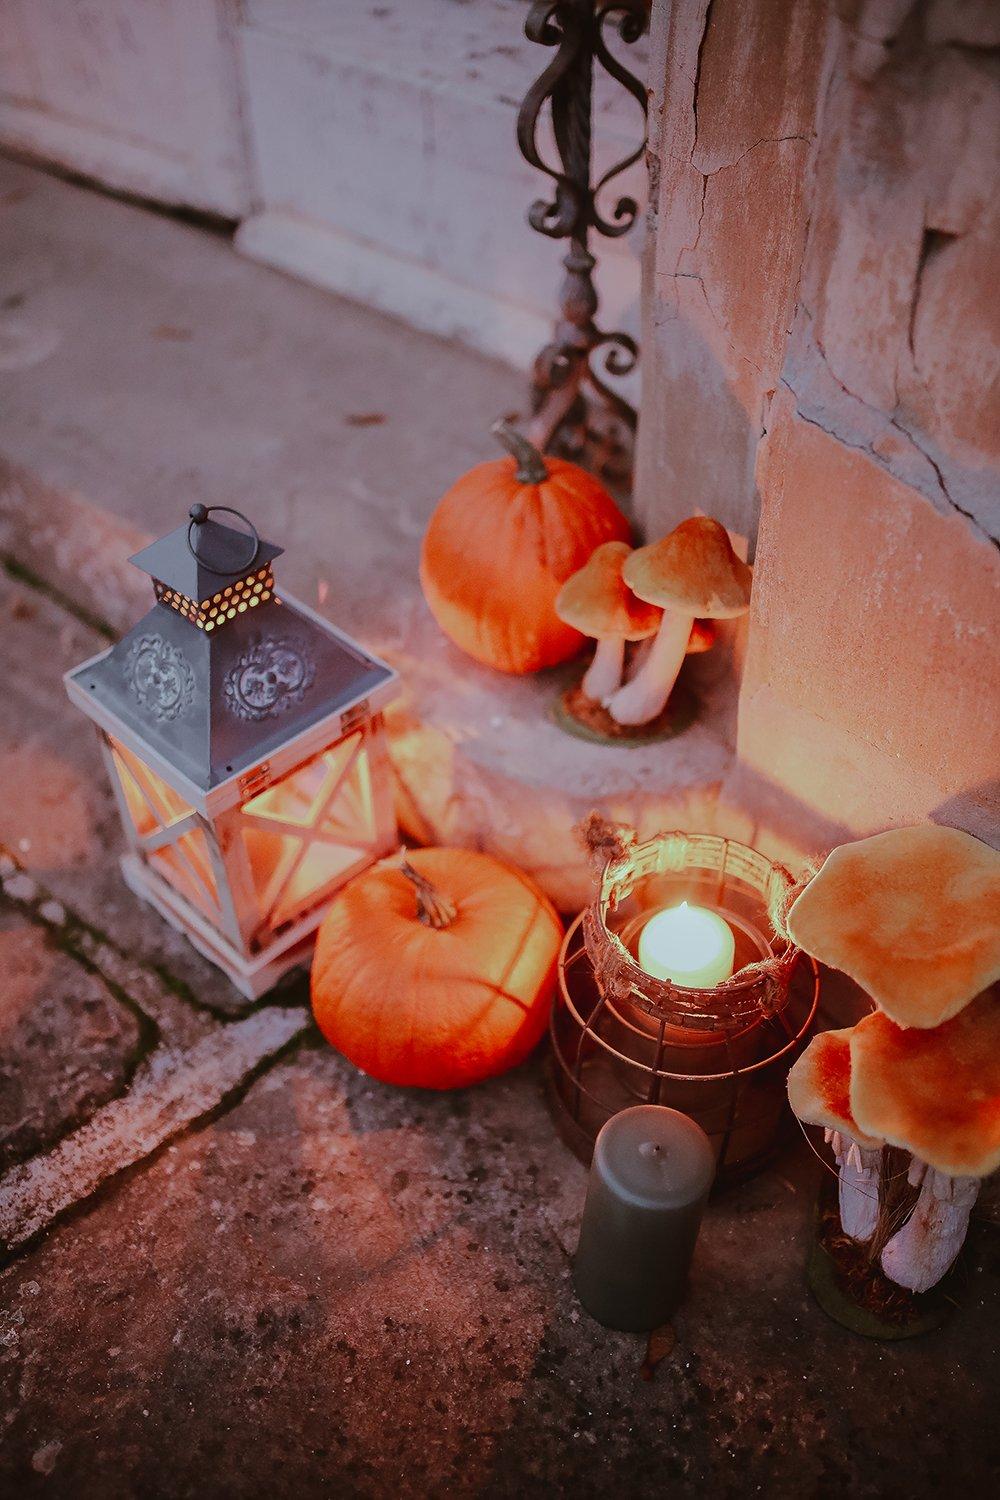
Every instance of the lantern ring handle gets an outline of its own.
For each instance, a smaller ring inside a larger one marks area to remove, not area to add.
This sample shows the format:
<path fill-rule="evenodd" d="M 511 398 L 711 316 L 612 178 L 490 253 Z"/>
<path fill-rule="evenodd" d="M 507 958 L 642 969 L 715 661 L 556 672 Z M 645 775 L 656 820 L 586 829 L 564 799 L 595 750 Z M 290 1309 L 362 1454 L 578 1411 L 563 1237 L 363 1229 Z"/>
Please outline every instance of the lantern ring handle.
<path fill-rule="evenodd" d="M 187 533 L 187 546 L 194 559 L 219 576 L 234 576 L 243 573 L 255 563 L 260 550 L 260 538 L 255 526 L 245 514 L 232 507 L 221 505 L 207 507 L 202 504 L 194 504 L 189 511 L 190 518 Z M 232 515 L 242 521 L 249 529 L 247 540 L 251 545 L 251 550 L 247 558 L 236 568 L 222 569 L 215 566 L 198 551 L 192 539 L 192 529 L 203 524 L 212 512 L 224 512 Z"/>

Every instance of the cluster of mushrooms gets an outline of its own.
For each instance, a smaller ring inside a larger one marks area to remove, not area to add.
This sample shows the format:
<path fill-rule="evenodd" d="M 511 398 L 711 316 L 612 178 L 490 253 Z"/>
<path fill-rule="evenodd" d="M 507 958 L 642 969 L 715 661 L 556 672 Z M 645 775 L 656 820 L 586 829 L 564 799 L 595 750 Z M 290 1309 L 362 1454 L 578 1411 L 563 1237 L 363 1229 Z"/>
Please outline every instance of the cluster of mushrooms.
<path fill-rule="evenodd" d="M 835 849 L 789 910 L 788 929 L 795 943 L 816 959 L 853 977 L 877 1007 L 853 1027 L 818 1034 L 790 1071 L 788 1086 L 791 1108 L 802 1122 L 823 1127 L 838 1164 L 841 1225 L 847 1237 L 870 1248 L 888 1279 L 914 1292 L 926 1292 L 945 1275 L 960 1251 L 982 1180 L 1000 1164 L 1000 854 L 966 833 L 940 826 L 921 826 L 882 833 Z M 907 1220 L 886 1239 L 887 1145 L 910 1152 L 908 1181 L 919 1193 Z"/>
<path fill-rule="evenodd" d="M 684 521 L 659 542 L 634 550 L 624 541 L 610 541 L 597 547 L 586 564 L 563 584 L 554 606 L 560 619 L 596 641 L 596 652 L 580 686 L 587 699 L 602 706 L 616 723 L 623 726 L 647 725 L 663 712 L 687 654 L 707 650 L 716 640 L 715 620 L 738 617 L 749 609 L 752 569 L 735 554 L 724 526 L 710 517 L 696 516 Z M 650 641 L 628 680 L 623 682 L 626 643 Z"/>

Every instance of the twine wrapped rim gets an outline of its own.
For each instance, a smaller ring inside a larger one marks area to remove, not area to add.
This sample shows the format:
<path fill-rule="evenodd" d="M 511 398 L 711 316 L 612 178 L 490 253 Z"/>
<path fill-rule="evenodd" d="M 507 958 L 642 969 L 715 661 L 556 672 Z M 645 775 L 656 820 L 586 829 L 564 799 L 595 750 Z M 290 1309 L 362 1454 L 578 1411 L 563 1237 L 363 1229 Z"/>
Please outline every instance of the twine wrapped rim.
<path fill-rule="evenodd" d="M 812 872 L 798 880 L 785 868 L 746 846 L 720 836 L 672 831 L 641 842 L 621 825 L 606 824 L 593 813 L 580 825 L 580 835 L 593 854 L 610 854 L 603 868 L 597 900 L 584 912 L 583 927 L 586 948 L 600 992 L 614 1002 L 628 1001 L 654 1018 L 670 1025 L 728 1033 L 739 1031 L 762 1019 L 779 1015 L 787 1002 L 790 980 L 800 954 L 787 931 L 787 913 Z M 642 969 L 606 919 L 639 879 L 649 874 L 699 873 L 699 866 L 682 858 L 699 847 L 718 851 L 719 863 L 700 867 L 700 873 L 714 875 L 723 889 L 728 873 L 754 888 L 749 872 L 760 875 L 766 888 L 760 890 L 762 910 L 771 930 L 763 934 L 773 955 L 748 964 L 712 988 L 692 988 L 654 977 Z M 730 860 L 739 868 L 729 871 Z"/>

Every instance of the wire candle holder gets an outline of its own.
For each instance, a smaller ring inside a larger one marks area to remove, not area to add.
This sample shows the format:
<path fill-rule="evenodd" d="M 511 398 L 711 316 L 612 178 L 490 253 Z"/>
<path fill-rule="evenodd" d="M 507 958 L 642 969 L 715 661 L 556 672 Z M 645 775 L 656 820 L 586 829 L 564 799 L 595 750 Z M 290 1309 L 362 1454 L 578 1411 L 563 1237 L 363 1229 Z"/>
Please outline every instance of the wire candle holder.
<path fill-rule="evenodd" d="M 766 1161 L 790 1112 L 786 1108 L 786 1073 L 809 1039 L 819 1002 L 819 968 L 790 941 L 782 921 L 795 885 L 789 872 L 746 846 L 721 837 L 673 832 L 622 848 L 604 867 L 597 899 L 568 930 L 559 963 L 559 987 L 551 1018 L 551 1089 L 559 1127 L 576 1154 L 588 1161 L 598 1129 L 615 1113 L 638 1102 L 660 1103 L 682 1111 L 703 1127 L 716 1149 L 719 1178 L 747 1175 Z M 734 973 L 707 989 L 688 987 L 648 974 L 637 961 L 639 937 L 656 912 L 684 901 L 708 908 L 724 918 L 735 938 Z"/>

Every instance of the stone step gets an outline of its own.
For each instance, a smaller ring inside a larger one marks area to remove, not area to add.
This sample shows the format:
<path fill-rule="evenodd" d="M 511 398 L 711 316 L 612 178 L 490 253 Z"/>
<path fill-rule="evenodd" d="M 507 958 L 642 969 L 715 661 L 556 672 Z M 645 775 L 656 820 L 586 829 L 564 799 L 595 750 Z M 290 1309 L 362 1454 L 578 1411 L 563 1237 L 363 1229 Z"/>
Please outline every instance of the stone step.
<path fill-rule="evenodd" d="M 471 844 L 507 857 L 535 875 L 562 908 L 576 910 L 590 897 L 591 875 L 571 827 L 594 806 L 649 833 L 677 826 L 713 831 L 719 791 L 733 757 L 735 688 L 726 651 L 698 662 L 702 711 L 696 724 L 674 741 L 628 750 L 591 745 L 565 735 L 547 717 L 558 686 L 553 677 L 509 678 L 474 665 L 446 642 L 425 610 L 416 574 L 421 535 L 436 500 L 461 472 L 494 452 L 488 424 L 523 398 L 525 382 L 506 367 L 241 260 L 226 242 L 200 231 L 10 163 L 0 165 L 0 262 L 6 267 L 0 339 L 5 397 L 0 415 L 0 545 L 50 585 L 120 632 L 148 606 L 148 582 L 125 561 L 144 539 L 175 526 L 191 502 L 237 505 L 287 550 L 280 567 L 282 584 L 400 667 L 407 690 L 390 720 L 403 830 L 420 841 Z"/>

